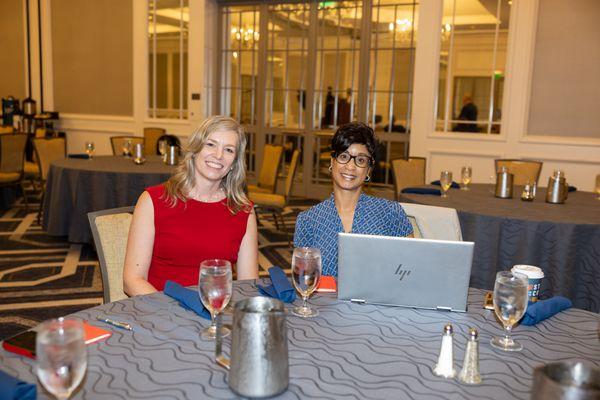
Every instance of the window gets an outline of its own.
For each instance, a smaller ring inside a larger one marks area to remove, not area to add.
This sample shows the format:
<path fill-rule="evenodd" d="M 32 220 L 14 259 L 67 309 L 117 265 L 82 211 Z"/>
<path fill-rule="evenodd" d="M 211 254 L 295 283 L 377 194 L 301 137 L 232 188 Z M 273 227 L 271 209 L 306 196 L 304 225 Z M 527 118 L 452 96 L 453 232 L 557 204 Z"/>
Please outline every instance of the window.
<path fill-rule="evenodd" d="M 148 25 L 149 49 L 149 108 L 148 117 L 157 118 L 187 119 L 187 113 L 188 37 L 189 9 L 187 0 L 149 0 L 148 5 L 149 20 Z"/>
<path fill-rule="evenodd" d="M 441 46 L 439 66 L 439 79 L 436 130 L 446 132 L 464 132 L 494 134 L 500 133 L 502 99 L 505 71 L 506 49 L 510 8 L 510 0 L 495 0 L 486 2 L 470 1 L 444 0 L 444 11 L 441 32 Z"/>

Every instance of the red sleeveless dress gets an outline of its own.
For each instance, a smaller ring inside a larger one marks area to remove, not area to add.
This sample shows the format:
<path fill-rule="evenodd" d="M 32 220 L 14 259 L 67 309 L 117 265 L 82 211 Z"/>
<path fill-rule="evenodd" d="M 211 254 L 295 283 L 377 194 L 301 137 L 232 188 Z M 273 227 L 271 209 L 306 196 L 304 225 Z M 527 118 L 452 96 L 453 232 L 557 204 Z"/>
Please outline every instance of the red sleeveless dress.
<path fill-rule="evenodd" d="M 216 258 L 229 260 L 233 266 L 236 261 L 242 239 L 245 235 L 249 213 L 241 211 L 234 215 L 227 209 L 226 200 L 213 203 L 207 203 L 190 199 L 186 202 L 178 201 L 175 207 L 170 207 L 162 197 L 165 190 L 163 184 L 146 189 L 152 200 L 154 208 L 154 219 L 155 233 L 152 257 L 148 273 L 148 280 L 157 290 L 162 291 L 167 280 L 172 280 L 184 286 L 198 285 L 200 264 L 203 260 Z"/>

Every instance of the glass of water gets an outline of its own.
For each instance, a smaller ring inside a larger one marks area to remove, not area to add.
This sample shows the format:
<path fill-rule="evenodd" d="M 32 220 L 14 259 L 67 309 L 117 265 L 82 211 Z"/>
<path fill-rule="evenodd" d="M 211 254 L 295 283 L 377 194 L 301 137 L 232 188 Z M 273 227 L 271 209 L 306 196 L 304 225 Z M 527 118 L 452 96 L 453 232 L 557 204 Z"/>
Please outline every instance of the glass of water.
<path fill-rule="evenodd" d="M 200 266 L 199 287 L 199 293 L 201 301 L 205 307 L 211 314 L 211 326 L 203 331 L 201 335 L 203 339 L 215 339 L 216 335 L 216 317 L 228 304 L 232 296 L 232 269 L 230 261 L 219 259 L 210 259 L 202 262 Z M 230 331 L 227 327 L 221 326 L 221 335 L 224 337 L 229 335 Z"/>
<path fill-rule="evenodd" d="M 503 325 L 504 329 L 504 337 L 493 337 L 491 340 L 491 345 L 496 348 L 506 351 L 518 351 L 522 350 L 522 345 L 512 339 L 511 334 L 512 328 L 522 317 L 526 311 L 528 300 L 528 277 L 523 274 L 509 271 L 497 272 L 493 295 L 494 309 L 496 315 Z"/>
<path fill-rule="evenodd" d="M 132 143 L 131 139 L 125 139 L 122 144 L 122 152 L 124 157 L 130 157 L 132 152 Z"/>
<path fill-rule="evenodd" d="M 596 176 L 595 191 L 598 195 L 597 199 L 600 200 L 600 174 L 599 174 Z"/>
<path fill-rule="evenodd" d="M 79 320 L 59 318 L 47 321 L 42 324 L 36 338 L 37 376 L 44 387 L 59 400 L 68 399 L 81 382 L 85 374 L 87 366 L 87 356 L 85 344 L 85 337 L 83 323 Z"/>
<path fill-rule="evenodd" d="M 472 168 L 469 166 L 463 166 L 461 170 L 461 180 L 463 185 L 462 185 L 461 189 L 464 190 L 469 190 L 468 186 L 471 181 L 472 177 Z"/>
<path fill-rule="evenodd" d="M 86 142 L 85 145 L 85 151 L 88 156 L 88 159 L 92 159 L 95 148 L 94 142 Z"/>
<path fill-rule="evenodd" d="M 441 172 L 440 179 L 440 185 L 442 190 L 442 194 L 441 197 L 448 197 L 447 192 L 451 186 L 453 177 L 451 171 L 446 171 L 446 170 Z"/>
<path fill-rule="evenodd" d="M 293 284 L 296 289 L 301 295 L 303 299 L 303 305 L 293 309 L 292 314 L 303 317 L 313 317 L 318 315 L 318 310 L 309 307 L 307 301 L 308 298 L 316 288 L 320 279 L 322 271 L 322 262 L 320 249 L 315 248 L 304 247 L 294 249 L 292 261 L 292 278 Z"/>
<path fill-rule="evenodd" d="M 159 154 L 164 158 L 166 154 L 167 150 L 167 144 L 166 140 L 163 139 L 158 142 L 158 146 Z"/>

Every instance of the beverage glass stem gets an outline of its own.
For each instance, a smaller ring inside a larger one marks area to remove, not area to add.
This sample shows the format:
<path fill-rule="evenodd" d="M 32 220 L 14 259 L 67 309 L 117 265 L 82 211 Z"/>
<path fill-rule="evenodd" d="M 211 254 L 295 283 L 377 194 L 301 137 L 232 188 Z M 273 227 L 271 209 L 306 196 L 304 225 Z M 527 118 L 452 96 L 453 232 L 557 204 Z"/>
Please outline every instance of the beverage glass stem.
<path fill-rule="evenodd" d="M 308 308 L 307 304 L 307 300 L 308 296 L 304 295 L 302 296 L 303 298 L 303 309 L 307 309 Z"/>
<path fill-rule="evenodd" d="M 512 326 L 509 326 L 505 325 L 504 328 L 505 343 L 508 344 L 512 342 L 511 336 L 511 332 Z"/>

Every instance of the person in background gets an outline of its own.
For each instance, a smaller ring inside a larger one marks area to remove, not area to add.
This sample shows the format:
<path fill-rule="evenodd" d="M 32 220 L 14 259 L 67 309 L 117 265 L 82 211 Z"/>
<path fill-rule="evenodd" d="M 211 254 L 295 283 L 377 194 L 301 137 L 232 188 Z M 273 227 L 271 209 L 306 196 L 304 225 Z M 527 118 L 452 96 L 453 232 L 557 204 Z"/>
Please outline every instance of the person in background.
<path fill-rule="evenodd" d="M 205 260 L 217 258 L 230 260 L 237 274 L 237 279 L 257 278 L 258 245 L 257 240 L 257 223 L 252 204 L 244 193 L 245 173 L 244 157 L 246 140 L 242 127 L 233 119 L 222 116 L 214 116 L 207 119 L 194 131 L 184 152 L 184 156 L 175 173 L 166 183 L 148 188 L 140 197 L 135 208 L 128 239 L 124 269 L 124 290 L 130 296 L 146 294 L 163 290 L 166 280 L 172 280 L 184 286 L 198 284 L 200 263 Z"/>
<path fill-rule="evenodd" d="M 459 123 L 454 127 L 453 131 L 462 132 L 479 132 L 479 130 L 476 122 L 477 120 L 478 111 L 477 106 L 473 102 L 471 94 L 465 94 L 463 97 L 463 105 L 459 115 L 457 119 L 463 121 L 475 121 L 472 123 Z"/>
<path fill-rule="evenodd" d="M 356 122 L 340 126 L 332 139 L 332 152 L 330 169 L 333 182 L 333 193 L 329 198 L 298 215 L 294 240 L 295 247 L 315 247 L 320 249 L 322 255 L 323 275 L 337 276 L 337 259 L 338 233 L 343 232 L 388 236 L 412 236 L 412 227 L 401 205 L 397 202 L 362 194 L 363 185 L 370 180 L 370 174 L 375 163 L 374 157 L 376 142 L 373 130 L 365 124 Z"/>

